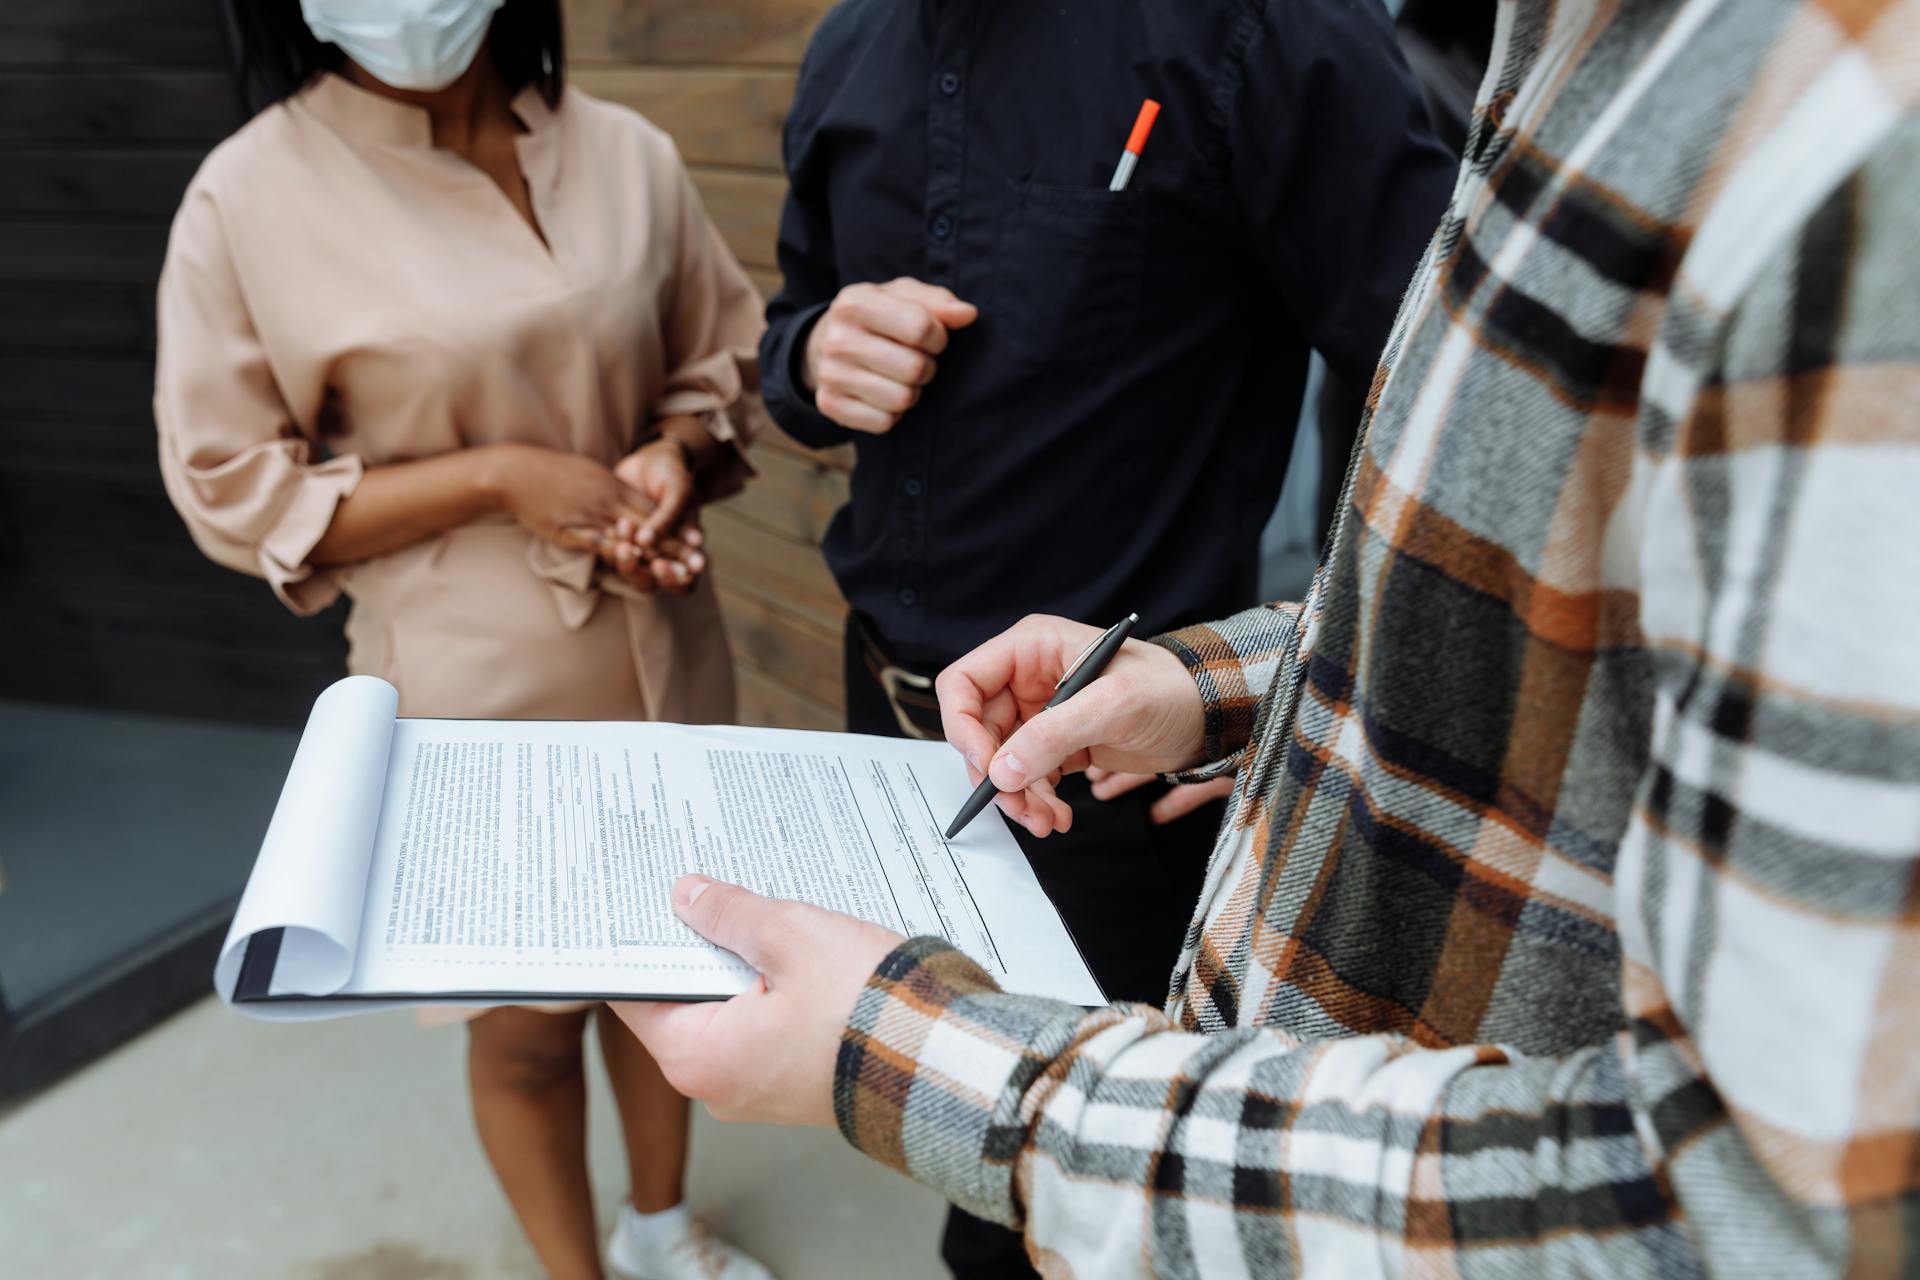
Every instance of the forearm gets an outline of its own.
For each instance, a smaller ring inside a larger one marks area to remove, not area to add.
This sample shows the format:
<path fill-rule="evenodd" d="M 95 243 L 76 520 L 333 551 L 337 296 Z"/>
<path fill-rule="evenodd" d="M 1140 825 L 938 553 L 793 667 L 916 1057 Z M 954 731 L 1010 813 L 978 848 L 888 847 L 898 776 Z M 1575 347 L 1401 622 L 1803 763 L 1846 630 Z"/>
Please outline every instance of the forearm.
<path fill-rule="evenodd" d="M 355 563 L 391 553 L 504 508 L 505 484 L 518 446 L 500 445 L 464 449 L 433 457 L 369 468 L 354 491 L 337 506 L 328 528 L 309 556 L 310 563 L 321 566 Z"/>
<path fill-rule="evenodd" d="M 1450 1255 L 1494 1245 L 1515 1256 L 1517 1269 L 1542 1275 L 1570 1265 L 1566 1242 L 1577 1228 L 1609 1227 L 1576 1252 L 1604 1274 L 1653 1275 L 1666 1263 L 1682 1271 L 1698 1261 L 1650 1154 L 1635 1136 L 1635 1112 L 1645 1121 L 1615 1047 L 1602 1046 L 1559 1059 L 1522 1059 L 1492 1045 L 1427 1050 L 1398 1035 L 1311 1042 L 1272 1028 L 1190 1033 L 1142 1005 L 1093 1010 L 1000 993 L 977 967 L 936 940 L 916 939 L 892 953 L 860 997 L 845 1037 L 834 1094 L 840 1127 L 851 1143 L 974 1212 L 1023 1231 L 1032 1247 L 1087 1275 L 1372 1274 L 1381 1256 Z"/>

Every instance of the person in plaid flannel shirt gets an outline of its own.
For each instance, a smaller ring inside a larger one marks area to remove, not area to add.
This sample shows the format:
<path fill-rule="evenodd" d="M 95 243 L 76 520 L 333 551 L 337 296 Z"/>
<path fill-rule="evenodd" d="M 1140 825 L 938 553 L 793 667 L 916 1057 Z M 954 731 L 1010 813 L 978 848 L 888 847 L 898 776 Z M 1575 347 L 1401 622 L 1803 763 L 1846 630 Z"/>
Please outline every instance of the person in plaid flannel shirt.
<path fill-rule="evenodd" d="M 1058 711 L 1038 710 L 1091 628 L 1031 618 L 948 669 L 938 685 L 950 741 L 999 783 L 1009 813 L 1051 815 L 1048 782 L 1061 767 L 1237 772 L 1235 795 L 1165 1007 L 1078 1008 L 1002 992 L 951 947 L 692 877 L 674 890 L 682 918 L 760 968 L 761 986 L 727 1004 L 623 1009 L 675 1084 L 727 1117 L 818 1123 L 974 1212 L 1018 1227 L 1047 1275 L 1890 1275 L 1920 1272 L 1920 2 L 1915 0 L 1506 0 L 1457 188 L 1384 352 L 1339 520 L 1309 598 L 1130 646 L 1098 682 Z"/>

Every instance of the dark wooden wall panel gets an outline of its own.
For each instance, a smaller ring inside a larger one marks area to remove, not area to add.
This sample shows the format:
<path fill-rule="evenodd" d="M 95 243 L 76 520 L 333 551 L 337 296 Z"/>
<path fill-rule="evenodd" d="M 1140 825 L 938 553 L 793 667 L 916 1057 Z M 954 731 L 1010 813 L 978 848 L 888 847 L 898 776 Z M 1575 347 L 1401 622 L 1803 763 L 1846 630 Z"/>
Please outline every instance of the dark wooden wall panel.
<path fill-rule="evenodd" d="M 236 117 L 232 78 L 223 69 L 145 70 L 134 68 L 43 71 L 10 69 L 0 79 L 0 142 L 174 142 L 200 145 L 230 130 Z"/>
<path fill-rule="evenodd" d="M 185 67 L 222 71 L 229 54 L 221 11 L 209 0 L 9 0 L 0 7 L 0 67 L 20 67 L 43 71 L 76 66 L 118 66 L 142 70 Z"/>
<path fill-rule="evenodd" d="M 170 219 L 203 156 L 205 149 L 185 144 L 143 143 L 136 145 L 63 144 L 57 147 L 0 145 L 0 172 L 7 172 L 10 180 L 0 186 L 0 214 L 48 215 L 57 218 L 87 218 L 105 213 L 114 218 Z"/>
<path fill-rule="evenodd" d="M 163 261 L 168 228 L 165 222 L 87 222 L 5 217 L 0 220 L 0 289 L 22 284 L 66 286 L 133 286 L 145 290 L 149 297 Z"/>
<path fill-rule="evenodd" d="M 25 352 L 127 352 L 152 354 L 155 338 L 153 298 L 149 287 L 125 286 L 78 291 L 67 281 L 38 286 L 9 285 L 0 288 L 0 350 L 13 357 Z"/>
<path fill-rule="evenodd" d="M 0 696 L 289 725 L 301 723 L 315 693 L 345 670 L 339 616 L 297 619 L 258 581 L 214 566 L 201 555 L 168 503 L 158 476 L 152 418 L 153 294 L 173 210 L 204 153 L 240 123 L 221 0 L 6 0 L 0 7 L 0 162 L 13 177 L 0 192 Z"/>

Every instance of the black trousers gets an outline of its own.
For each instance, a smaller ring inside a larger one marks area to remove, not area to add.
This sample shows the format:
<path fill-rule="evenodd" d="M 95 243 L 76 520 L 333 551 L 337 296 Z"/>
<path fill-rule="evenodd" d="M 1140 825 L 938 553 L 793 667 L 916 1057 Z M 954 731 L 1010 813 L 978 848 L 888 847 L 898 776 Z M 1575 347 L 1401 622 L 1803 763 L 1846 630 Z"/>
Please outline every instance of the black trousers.
<path fill-rule="evenodd" d="M 1217 801 L 1171 824 L 1156 827 L 1148 820 L 1147 808 L 1167 787 L 1157 782 L 1108 803 L 1093 799 L 1083 776 L 1063 778 L 1058 793 L 1075 811 L 1071 830 L 1041 840 L 1008 823 L 1109 999 L 1161 1005 L 1165 1000 L 1173 966 L 1204 879 L 1206 863 L 1225 805 Z M 958 1280 L 987 1280 L 1034 1276 L 1019 1234 L 956 1209 L 951 1210 L 942 1242 L 942 1258 Z M 850 621 L 844 650 L 848 731 L 902 737 L 898 720 Z M 1005 821 L 996 809 L 977 821 Z"/>

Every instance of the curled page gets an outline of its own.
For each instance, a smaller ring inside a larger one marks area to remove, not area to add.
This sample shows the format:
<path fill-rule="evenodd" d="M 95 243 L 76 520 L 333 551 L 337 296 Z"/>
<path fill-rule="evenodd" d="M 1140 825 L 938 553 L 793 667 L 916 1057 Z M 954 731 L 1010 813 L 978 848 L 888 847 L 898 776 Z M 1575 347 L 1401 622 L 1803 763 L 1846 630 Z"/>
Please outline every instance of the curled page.
<path fill-rule="evenodd" d="M 391 684 L 370 676 L 352 676 L 332 684 L 316 701 L 259 854 L 216 965 L 215 986 L 222 999 L 231 1004 L 250 942 L 259 934 L 277 938 L 277 963 L 272 970 L 275 990 L 303 996 L 325 996 L 339 991 L 351 977 L 366 898 L 369 862 L 380 817 L 397 707 L 397 692 Z"/>

